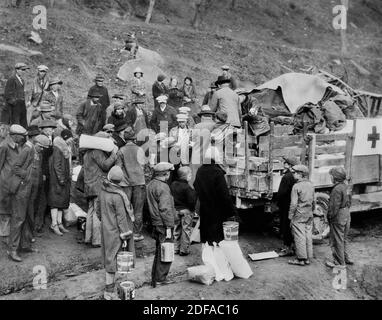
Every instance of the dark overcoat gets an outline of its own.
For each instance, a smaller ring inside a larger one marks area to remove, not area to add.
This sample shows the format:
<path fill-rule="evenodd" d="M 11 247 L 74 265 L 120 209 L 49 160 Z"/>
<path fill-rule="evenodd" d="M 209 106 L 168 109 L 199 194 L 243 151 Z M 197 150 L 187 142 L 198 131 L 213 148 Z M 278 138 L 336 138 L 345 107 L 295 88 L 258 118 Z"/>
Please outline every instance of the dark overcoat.
<path fill-rule="evenodd" d="M 110 99 L 109 94 L 107 88 L 103 86 L 101 87 L 94 85 L 89 90 L 88 95 L 97 94 L 98 94 L 102 95 L 99 100 L 99 102 L 102 106 L 105 111 L 110 104 Z"/>
<path fill-rule="evenodd" d="M 224 239 L 223 228 L 223 222 L 236 214 L 236 210 L 232 201 L 225 178 L 225 171 L 217 164 L 212 163 L 210 164 L 203 164 L 197 171 L 194 187 L 200 202 L 200 232 L 201 242 L 219 242 Z"/>
<path fill-rule="evenodd" d="M 99 103 L 92 105 L 89 99 L 87 101 L 81 104 L 78 110 L 76 115 L 78 124 L 77 129 L 77 134 L 79 135 L 84 134 L 93 135 L 97 133 L 102 130 L 105 124 L 106 120 L 106 109 Z"/>
<path fill-rule="evenodd" d="M 52 208 L 63 209 L 69 208 L 70 200 L 71 177 L 70 170 L 70 157 L 65 157 L 64 153 L 56 143 L 56 139 L 61 139 L 63 143 L 65 143 L 60 136 L 54 139 L 53 153 L 49 160 L 49 173 L 50 171 L 49 180 L 48 205 Z"/>
<path fill-rule="evenodd" d="M 25 102 L 24 81 L 20 82 L 16 75 L 12 75 L 8 80 L 5 87 L 4 95 L 6 102 L 5 108 L 2 111 L 0 117 L 0 122 L 7 124 L 18 124 L 26 128 L 27 126 L 27 118 L 26 107 Z"/>

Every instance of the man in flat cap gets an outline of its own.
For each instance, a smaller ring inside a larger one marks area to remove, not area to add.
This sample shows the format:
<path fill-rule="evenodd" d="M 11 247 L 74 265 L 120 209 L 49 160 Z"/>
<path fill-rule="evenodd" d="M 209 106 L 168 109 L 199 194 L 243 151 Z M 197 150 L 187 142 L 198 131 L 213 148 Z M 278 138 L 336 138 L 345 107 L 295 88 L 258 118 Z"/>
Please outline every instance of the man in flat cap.
<path fill-rule="evenodd" d="M 225 78 L 224 76 L 219 76 L 216 83 L 219 88 L 213 95 L 212 99 L 210 104 L 211 110 L 215 112 L 220 111 L 227 113 L 227 123 L 237 128 L 241 128 L 241 108 L 240 101 L 239 97 L 235 91 L 230 88 L 230 80 Z"/>
<path fill-rule="evenodd" d="M 350 257 L 348 245 L 348 235 L 350 228 L 351 217 L 349 209 L 351 205 L 351 196 L 348 192 L 348 187 L 346 183 L 346 170 L 342 167 L 337 167 L 330 169 L 329 173 L 334 185 L 330 195 L 327 217 L 330 225 L 330 239 L 333 257 L 333 261 L 327 261 L 326 265 L 330 267 L 339 267 L 337 266 L 345 267 L 347 264 L 352 266 L 353 262 Z"/>
<path fill-rule="evenodd" d="M 230 67 L 228 65 L 224 65 L 221 67 L 222 71 L 222 76 L 227 79 L 230 80 L 230 88 L 233 90 L 237 89 L 238 86 L 237 83 L 236 79 L 232 76 L 229 70 L 230 70 Z"/>
<path fill-rule="evenodd" d="M 10 77 L 7 81 L 5 86 L 4 95 L 6 103 L 1 112 L 0 118 L 0 122 L 11 125 L 12 124 L 18 124 L 26 128 L 27 126 L 27 116 L 25 100 L 25 81 L 24 79 L 26 72 L 29 68 L 25 63 L 17 63 L 15 66 L 15 74 Z"/>
<path fill-rule="evenodd" d="M 101 93 L 94 92 L 96 93 L 90 93 L 86 102 L 82 103 L 79 108 L 76 115 L 78 124 L 76 133 L 80 136 L 82 134 L 93 135 L 102 130 L 103 126 L 105 125 L 106 119 L 106 108 L 103 107 L 100 102 L 100 98 L 102 97 Z"/>
<path fill-rule="evenodd" d="M 313 257 L 312 227 L 313 223 L 313 212 L 315 205 L 314 186 L 312 182 L 308 180 L 309 171 L 307 167 L 303 165 L 296 165 L 291 168 L 296 182 L 292 188 L 291 195 L 291 200 L 288 218 L 291 220 L 291 226 L 294 242 L 296 254 L 296 258 L 287 262 L 290 264 L 304 266 L 309 265 L 310 261 Z"/>
<path fill-rule="evenodd" d="M 154 100 L 154 109 L 157 109 L 159 106 L 159 102 L 157 99 L 159 96 L 168 94 L 168 88 L 165 84 L 164 81 L 166 78 L 166 76 L 162 74 L 159 74 L 156 81 L 154 83 L 152 87 L 152 93 Z"/>
<path fill-rule="evenodd" d="M 168 146 L 175 148 L 172 150 L 177 150 L 176 155 L 180 160 L 179 164 L 188 165 L 190 161 L 191 131 L 188 127 L 187 124 L 189 116 L 183 113 L 176 114 L 178 125 L 170 130 L 169 135 L 169 141 Z M 174 161 L 170 158 L 171 163 L 176 163 L 178 159 L 174 158 Z M 175 155 L 174 151 L 170 152 L 170 157 Z M 179 168 L 175 168 L 176 171 Z"/>
<path fill-rule="evenodd" d="M 21 159 L 22 149 L 25 142 L 27 133 L 26 129 L 19 125 L 11 125 L 9 133 L 9 137 L 1 143 L 0 148 L 0 198 L 2 211 L 7 210 L 10 215 L 10 232 L 8 240 L 8 254 L 11 260 L 18 262 L 22 261 L 19 254 L 22 227 L 25 220 L 27 211 L 28 191 L 27 181 L 30 165 L 27 163 L 21 163 Z"/>
<path fill-rule="evenodd" d="M 44 222 L 47 211 L 47 198 L 49 190 L 49 160 L 53 153 L 53 137 L 54 131 L 57 126 L 56 121 L 50 119 L 46 119 L 39 122 L 39 127 L 41 134 L 48 138 L 50 142 L 50 145 L 41 150 L 41 161 L 42 177 L 42 181 L 39 185 L 38 194 L 37 198 L 38 206 L 37 211 L 35 217 L 35 233 L 39 234 L 43 233 Z"/>
<path fill-rule="evenodd" d="M 115 128 L 116 127 L 112 124 L 107 124 L 103 127 L 103 131 L 107 133 L 111 139 L 113 132 L 114 134 Z"/>
<path fill-rule="evenodd" d="M 290 204 L 291 200 L 291 193 L 295 180 L 291 169 L 293 166 L 298 164 L 298 160 L 294 157 L 290 156 L 283 156 L 284 163 L 284 167 L 283 176 L 281 180 L 277 194 L 277 204 L 279 209 L 280 221 L 280 233 L 282 237 L 285 248 L 282 249 L 280 255 L 284 256 L 288 256 L 293 255 L 293 237 L 291 232 L 290 221 L 288 217 Z"/>
<path fill-rule="evenodd" d="M 50 120 L 54 120 L 54 116 L 55 108 L 49 101 L 41 101 L 38 107 L 36 108 L 37 116 L 31 121 L 30 125 L 37 126 L 39 126 L 42 121 L 50 119 Z"/>
<path fill-rule="evenodd" d="M 161 95 L 156 99 L 159 104 L 159 107 L 154 109 L 151 120 L 150 121 L 150 127 L 156 132 L 154 133 L 159 133 L 161 130 L 161 122 L 163 122 L 162 125 L 167 125 L 168 131 L 169 131 L 177 125 L 176 114 L 177 114 L 175 109 L 167 104 L 167 96 L 163 95 Z"/>
<path fill-rule="evenodd" d="M 147 200 L 153 228 L 153 236 L 156 241 L 156 250 L 152 270 L 152 286 L 163 285 L 173 283 L 167 279 L 167 276 L 171 266 L 171 262 L 161 262 L 161 244 L 166 241 L 173 242 L 173 236 L 174 220 L 176 212 L 174 205 L 174 200 L 171 194 L 170 188 L 167 182 L 170 176 L 170 171 L 173 170 L 173 165 L 167 162 L 160 162 L 154 166 L 154 177 L 147 186 Z"/>
<path fill-rule="evenodd" d="M 145 155 L 143 149 L 141 148 L 135 143 L 136 135 L 132 127 L 127 127 L 124 133 L 124 137 L 126 144 L 117 153 L 118 158 L 116 164 L 122 168 L 123 174 L 123 178 L 121 185 L 129 200 L 132 204 L 135 218 L 134 227 L 134 241 L 140 241 L 144 239 L 142 234 L 143 222 L 143 208 L 146 197 L 144 169 L 145 161 Z"/>
<path fill-rule="evenodd" d="M 97 74 L 94 80 L 95 81 L 95 85 L 90 88 L 88 94 L 88 96 L 95 96 L 95 95 L 99 96 L 99 102 L 101 105 L 104 111 L 106 112 L 107 107 L 110 105 L 110 101 L 109 94 L 107 89 L 104 85 L 104 76 L 101 74 Z"/>
<path fill-rule="evenodd" d="M 32 86 L 32 92 L 30 104 L 33 109 L 32 110 L 34 111 L 35 108 L 37 108 L 42 100 L 44 93 L 49 90 L 49 83 L 48 72 L 49 68 L 45 65 L 39 65 L 37 68 L 37 73 L 36 77 L 33 81 Z M 35 119 L 34 118 L 34 112 L 33 112 L 31 120 Z"/>

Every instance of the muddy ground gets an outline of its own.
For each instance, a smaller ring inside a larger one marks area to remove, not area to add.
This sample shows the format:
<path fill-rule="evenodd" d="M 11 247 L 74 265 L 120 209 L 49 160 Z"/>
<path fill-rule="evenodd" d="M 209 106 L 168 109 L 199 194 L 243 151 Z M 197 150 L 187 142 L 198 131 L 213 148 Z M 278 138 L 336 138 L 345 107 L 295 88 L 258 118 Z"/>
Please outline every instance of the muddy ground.
<path fill-rule="evenodd" d="M 292 266 L 287 263 L 288 258 L 279 258 L 249 263 L 253 271 L 253 276 L 249 279 L 235 279 L 229 282 L 224 281 L 207 286 L 187 281 L 187 267 L 201 264 L 200 244 L 193 244 L 191 256 L 185 257 L 176 256 L 170 272 L 170 278 L 176 280 L 174 284 L 153 289 L 149 286 L 154 247 L 154 241 L 147 235 L 144 242 L 148 258 L 138 258 L 135 270 L 126 277 L 137 285 L 136 299 L 158 300 L 179 299 L 199 300 L 222 299 L 341 299 L 349 300 L 360 299 L 382 299 L 382 210 L 373 212 L 353 214 L 350 247 L 355 264 L 347 268 L 347 280 L 346 289 L 335 289 L 332 284 L 336 274 L 324 265 L 326 259 L 330 257 L 330 251 L 327 240 L 314 246 L 315 257 L 311 265 L 306 267 Z M 93 249 L 77 242 L 77 232 L 73 226 L 70 234 L 60 238 L 47 231 L 42 237 L 37 239 L 36 247 L 41 253 L 24 255 L 24 263 L 17 264 L 8 260 L 5 254 L 5 245 L 1 244 L 0 255 L 0 300 L 29 299 L 101 299 L 104 279 L 99 249 Z M 261 230 L 247 227 L 240 235 L 240 245 L 245 256 L 249 253 L 261 252 L 277 249 L 282 245 L 280 239 L 269 230 Z M 48 273 L 47 290 L 34 290 L 32 286 L 34 274 L 32 269 L 37 265 L 44 265 Z"/>

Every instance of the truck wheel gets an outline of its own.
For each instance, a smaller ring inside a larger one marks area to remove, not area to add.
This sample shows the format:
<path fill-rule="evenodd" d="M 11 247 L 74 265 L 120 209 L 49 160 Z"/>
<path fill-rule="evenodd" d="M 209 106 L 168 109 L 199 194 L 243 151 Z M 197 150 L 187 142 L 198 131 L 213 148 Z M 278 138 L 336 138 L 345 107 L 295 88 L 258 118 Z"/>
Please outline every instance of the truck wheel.
<path fill-rule="evenodd" d="M 329 195 L 325 193 L 316 193 L 316 206 L 313 218 L 313 223 L 312 234 L 313 240 L 321 240 L 329 236 L 329 226 L 327 218 L 327 215 L 329 203 Z"/>

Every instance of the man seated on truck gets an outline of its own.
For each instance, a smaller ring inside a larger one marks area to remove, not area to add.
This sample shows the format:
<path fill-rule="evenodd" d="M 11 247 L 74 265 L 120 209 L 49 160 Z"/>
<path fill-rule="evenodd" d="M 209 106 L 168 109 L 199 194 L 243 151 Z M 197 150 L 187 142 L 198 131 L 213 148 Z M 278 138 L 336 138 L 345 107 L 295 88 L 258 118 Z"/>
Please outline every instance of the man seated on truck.
<path fill-rule="evenodd" d="M 303 165 L 296 165 L 291 168 L 297 183 L 292 187 L 290 208 L 288 217 L 291 221 L 292 234 L 293 234 L 296 251 L 296 259 L 287 261 L 290 264 L 304 266 L 310 264 L 310 260 L 313 256 L 312 229 L 313 221 L 314 199 L 314 187 L 312 182 L 308 180 L 309 169 Z"/>

